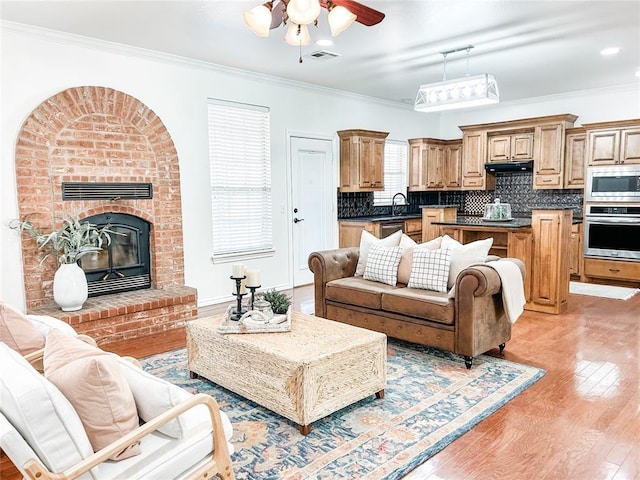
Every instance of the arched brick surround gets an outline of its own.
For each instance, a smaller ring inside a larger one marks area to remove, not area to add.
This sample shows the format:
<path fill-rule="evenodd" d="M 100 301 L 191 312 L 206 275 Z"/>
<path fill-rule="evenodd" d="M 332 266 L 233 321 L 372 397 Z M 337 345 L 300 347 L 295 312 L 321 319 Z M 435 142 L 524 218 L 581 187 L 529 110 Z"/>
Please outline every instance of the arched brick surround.
<path fill-rule="evenodd" d="M 180 176 L 177 152 L 169 133 L 158 116 L 136 98 L 111 88 L 92 86 L 68 88 L 41 103 L 24 122 L 18 136 L 15 158 L 19 212 L 20 218 L 28 218 L 45 231 L 58 226 L 66 213 L 83 217 L 108 212 L 127 213 L 141 217 L 151 223 L 152 281 L 154 289 L 160 290 L 184 285 L 184 259 L 182 231 Z M 153 199 L 140 199 L 62 201 L 61 182 L 94 182 L 149 182 L 153 184 Z M 46 304 L 52 296 L 52 280 L 57 265 L 52 258 L 40 265 L 40 255 L 32 239 L 25 236 L 22 244 L 26 301 L 28 309 Z"/>

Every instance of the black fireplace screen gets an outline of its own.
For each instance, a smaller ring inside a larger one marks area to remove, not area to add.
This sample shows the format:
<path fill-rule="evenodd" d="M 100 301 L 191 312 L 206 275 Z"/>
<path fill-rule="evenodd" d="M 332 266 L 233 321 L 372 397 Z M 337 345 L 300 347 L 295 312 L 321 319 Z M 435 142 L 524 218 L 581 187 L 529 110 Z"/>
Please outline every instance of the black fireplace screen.
<path fill-rule="evenodd" d="M 140 289 L 151 288 L 149 236 L 150 226 L 148 222 L 138 217 L 132 215 L 115 213 L 107 213 L 86 218 L 85 220 L 100 226 L 109 225 L 109 230 L 118 233 L 110 235 L 111 240 L 110 244 L 104 243 L 102 251 L 84 256 L 79 262 L 86 274 L 90 297 Z"/>

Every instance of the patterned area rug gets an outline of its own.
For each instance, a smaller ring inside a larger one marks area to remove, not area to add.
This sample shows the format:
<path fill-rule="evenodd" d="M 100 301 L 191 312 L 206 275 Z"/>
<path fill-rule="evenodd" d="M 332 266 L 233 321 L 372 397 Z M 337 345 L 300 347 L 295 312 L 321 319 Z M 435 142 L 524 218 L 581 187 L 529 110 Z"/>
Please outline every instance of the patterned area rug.
<path fill-rule="evenodd" d="M 575 294 L 622 300 L 628 300 L 637 294 L 640 290 L 640 289 L 606 285 L 585 283 L 570 281 L 570 293 Z"/>
<path fill-rule="evenodd" d="M 433 349 L 390 339 L 388 343 L 388 371 L 387 386 L 384 399 L 367 398 L 314 423 L 310 435 L 302 436 L 292 422 L 208 381 L 189 379 L 185 348 L 143 359 L 144 369 L 192 392 L 204 392 L 212 395 L 229 417 L 234 427 L 233 442 L 236 452 L 232 457 L 237 480 L 285 480 L 352 479 L 387 480 L 398 479 L 428 459 L 534 383 L 545 374 L 543 370 L 487 356 L 476 358 L 472 370 L 465 369 L 462 357 Z"/>

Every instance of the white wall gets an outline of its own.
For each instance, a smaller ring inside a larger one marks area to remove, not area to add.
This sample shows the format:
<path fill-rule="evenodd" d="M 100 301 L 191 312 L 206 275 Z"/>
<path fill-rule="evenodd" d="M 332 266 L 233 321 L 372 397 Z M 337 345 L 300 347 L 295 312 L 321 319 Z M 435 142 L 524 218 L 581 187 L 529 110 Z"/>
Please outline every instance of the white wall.
<path fill-rule="evenodd" d="M 77 37 L 53 33 L 4 22 L 0 26 L 0 98 L 2 107 L 0 121 L 0 252 L 0 299 L 24 308 L 20 243 L 16 233 L 7 228 L 8 221 L 18 216 L 14 159 L 16 138 L 23 122 L 38 105 L 51 96 L 70 87 L 89 85 L 106 86 L 134 96 L 159 115 L 170 133 L 176 146 L 180 162 L 182 189 L 186 284 L 197 288 L 199 304 L 204 305 L 227 299 L 230 294 L 230 264 L 214 265 L 210 258 L 212 250 L 206 115 L 207 97 L 267 106 L 271 108 L 274 242 L 276 252 L 274 257 L 246 262 L 262 271 L 262 283 L 265 288 L 291 286 L 290 214 L 281 212 L 281 205 L 289 212 L 286 129 L 333 137 L 337 141 L 336 130 L 355 128 L 388 131 L 390 140 L 438 135 L 438 116 L 424 117 L 407 107 L 238 71 Z"/>
<path fill-rule="evenodd" d="M 444 138 L 460 138 L 462 133 L 458 126 L 470 125 L 559 114 L 574 114 L 578 116 L 574 126 L 590 123 L 640 118 L 640 82 L 633 84 L 605 89 L 577 92 L 569 94 L 534 98 L 523 101 L 501 103 L 488 107 L 466 110 L 456 110 L 441 114 L 440 122 L 440 135 Z"/>

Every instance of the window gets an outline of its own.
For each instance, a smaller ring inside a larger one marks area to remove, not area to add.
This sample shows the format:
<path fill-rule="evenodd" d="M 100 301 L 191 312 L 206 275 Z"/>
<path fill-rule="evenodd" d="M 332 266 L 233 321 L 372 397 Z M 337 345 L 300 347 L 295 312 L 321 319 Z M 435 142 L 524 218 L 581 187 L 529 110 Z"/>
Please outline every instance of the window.
<path fill-rule="evenodd" d="M 399 192 L 406 194 L 407 188 L 408 147 L 406 142 L 388 140 L 385 142 L 384 159 L 384 183 L 385 187 L 384 191 L 378 191 L 374 192 L 374 205 L 391 205 L 393 196 Z"/>
<path fill-rule="evenodd" d="M 272 210 L 271 187 L 270 138 L 270 117 L 269 108 L 210 99 L 208 103 L 208 121 L 210 176 L 213 223 L 213 256 L 220 257 L 264 253 L 272 250 Z"/>

